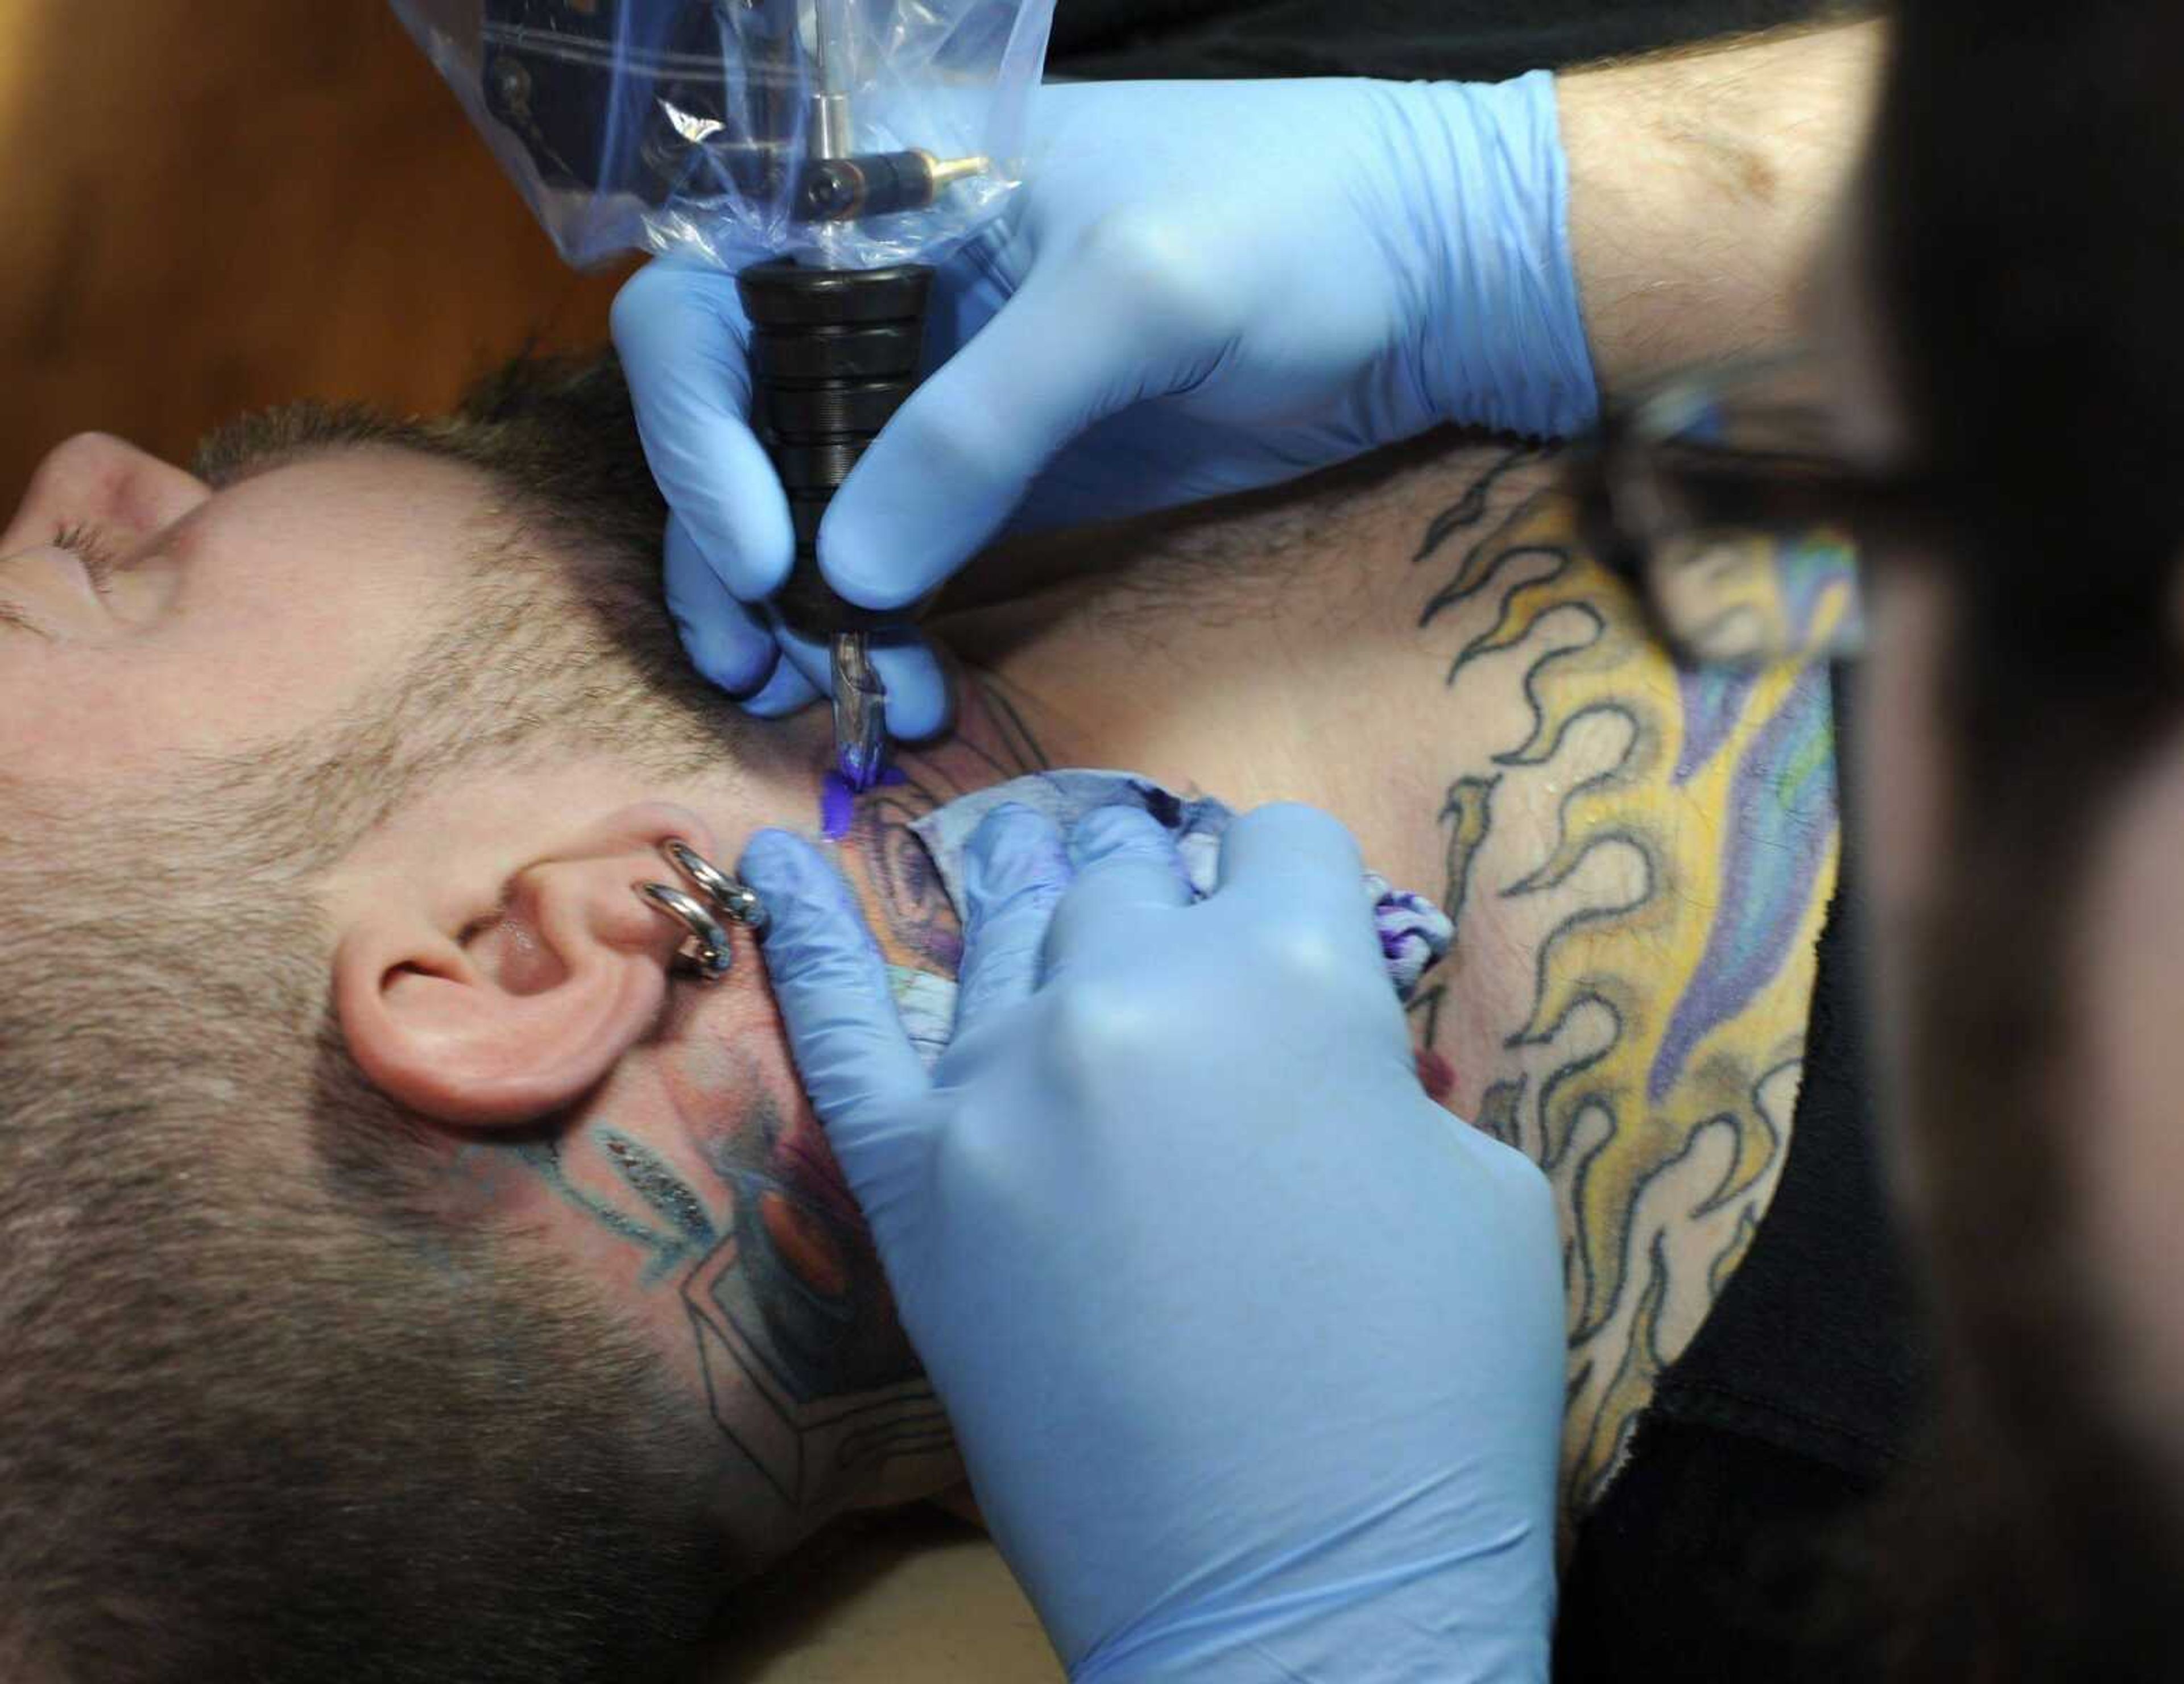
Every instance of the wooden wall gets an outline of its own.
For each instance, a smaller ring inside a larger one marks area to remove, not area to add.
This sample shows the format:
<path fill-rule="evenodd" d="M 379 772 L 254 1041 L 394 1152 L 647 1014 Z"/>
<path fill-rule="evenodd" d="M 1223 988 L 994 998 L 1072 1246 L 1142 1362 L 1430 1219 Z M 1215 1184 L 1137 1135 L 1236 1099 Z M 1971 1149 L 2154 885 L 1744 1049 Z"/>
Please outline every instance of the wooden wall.
<path fill-rule="evenodd" d="M 203 429 L 244 409 L 298 395 L 367 399 L 406 412 L 443 406 L 466 377 L 535 334 L 550 344 L 599 342 L 618 274 L 578 276 L 562 266 L 454 100 L 381 0 L 0 0 L 0 492 L 10 509 L 31 468 L 52 443 L 86 427 L 117 432 L 172 459 L 183 457 Z"/>

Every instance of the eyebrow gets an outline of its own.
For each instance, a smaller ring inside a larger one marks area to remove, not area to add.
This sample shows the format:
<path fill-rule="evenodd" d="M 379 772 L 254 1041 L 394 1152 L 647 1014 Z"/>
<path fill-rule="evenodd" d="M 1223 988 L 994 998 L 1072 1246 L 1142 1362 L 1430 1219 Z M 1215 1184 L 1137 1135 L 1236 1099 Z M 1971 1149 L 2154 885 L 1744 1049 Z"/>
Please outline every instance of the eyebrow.
<path fill-rule="evenodd" d="M 434 452 L 429 430 L 416 423 L 392 420 L 364 406 L 301 400 L 236 418 L 200 438 L 191 456 L 192 471 L 218 491 L 315 455 L 356 446 L 382 445 Z"/>

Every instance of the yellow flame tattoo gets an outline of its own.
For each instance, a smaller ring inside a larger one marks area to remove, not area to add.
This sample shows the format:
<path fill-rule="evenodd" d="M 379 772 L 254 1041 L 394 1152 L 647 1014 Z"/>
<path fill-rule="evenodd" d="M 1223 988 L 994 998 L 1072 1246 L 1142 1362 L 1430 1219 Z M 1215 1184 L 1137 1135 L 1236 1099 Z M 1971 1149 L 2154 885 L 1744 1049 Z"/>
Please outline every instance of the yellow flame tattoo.
<path fill-rule="evenodd" d="M 1461 997 L 1468 934 L 1490 900 L 1496 917 L 1528 913 L 1541 925 L 1530 1010 L 1503 1044 L 1479 1121 L 1542 1163 L 1562 1198 L 1568 1269 L 1570 1375 L 1563 1464 L 1565 1516 L 1575 1516 L 1604 1489 L 1639 1411 L 1750 1247 L 1786 1153 L 1814 977 L 1815 947 L 1838 868 L 1833 734 L 1825 668 L 1709 674 L 1682 670 L 1655 643 L 1630 588 L 1579 550 L 1565 503 L 1538 493 L 1494 521 L 1485 499 L 1466 499 L 1429 531 L 1421 561 L 1468 544 L 1422 617 L 1470 633 L 1448 668 L 1454 703 L 1520 685 L 1522 740 L 1504 740 L 1453 781 L 1442 814 L 1457 943 L 1446 989 Z M 1543 849 L 1537 826 L 1495 826 L 1496 812 L 1552 812 Z"/>

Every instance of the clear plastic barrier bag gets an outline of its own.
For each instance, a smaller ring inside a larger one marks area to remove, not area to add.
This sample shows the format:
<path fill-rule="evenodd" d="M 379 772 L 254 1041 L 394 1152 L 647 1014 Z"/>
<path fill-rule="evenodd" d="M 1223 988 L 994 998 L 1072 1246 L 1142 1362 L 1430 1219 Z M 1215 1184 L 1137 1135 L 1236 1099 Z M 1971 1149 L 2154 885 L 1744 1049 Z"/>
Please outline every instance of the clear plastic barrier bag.
<path fill-rule="evenodd" d="M 783 255 L 837 270 L 934 259 L 996 214 L 1020 183 L 1026 103 L 1042 69 L 1054 0 L 393 0 L 395 11 L 452 87 L 566 259 L 582 266 L 629 248 L 692 257 L 733 271 Z"/>

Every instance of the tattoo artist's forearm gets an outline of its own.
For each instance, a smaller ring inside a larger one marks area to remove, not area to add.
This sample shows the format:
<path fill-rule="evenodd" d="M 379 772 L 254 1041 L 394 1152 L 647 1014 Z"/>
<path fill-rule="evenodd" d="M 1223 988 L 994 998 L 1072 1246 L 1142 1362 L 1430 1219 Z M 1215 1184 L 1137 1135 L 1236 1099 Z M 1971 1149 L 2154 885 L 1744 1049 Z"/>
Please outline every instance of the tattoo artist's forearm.
<path fill-rule="evenodd" d="M 1868 21 L 1567 74 L 1557 83 L 1562 127 L 1570 170 L 1570 230 L 1585 320 L 1600 382 L 1606 390 L 1653 368 L 1768 348 L 1795 333 L 1798 288 L 1863 141 L 1886 41 L 1880 24 Z"/>

